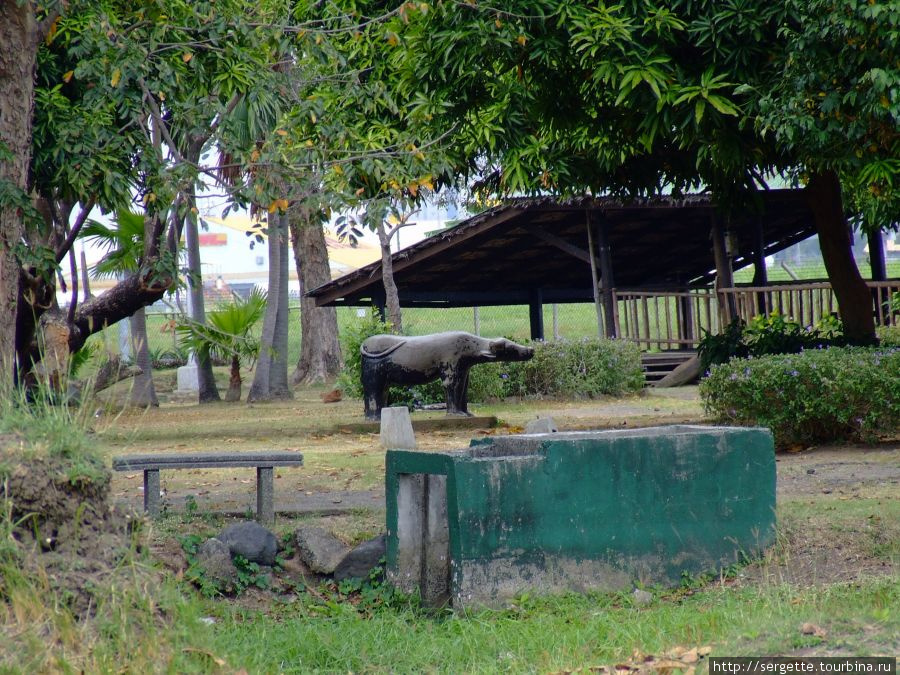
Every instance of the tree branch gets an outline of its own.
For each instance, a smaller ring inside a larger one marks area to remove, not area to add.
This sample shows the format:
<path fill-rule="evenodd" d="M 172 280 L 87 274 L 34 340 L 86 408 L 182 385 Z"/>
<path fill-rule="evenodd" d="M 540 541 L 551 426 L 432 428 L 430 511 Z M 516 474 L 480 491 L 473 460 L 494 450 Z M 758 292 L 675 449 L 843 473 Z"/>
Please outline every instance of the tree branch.
<path fill-rule="evenodd" d="M 146 84 L 143 78 L 138 78 L 138 82 L 145 97 L 151 109 L 151 113 L 156 121 L 159 129 L 169 148 L 176 160 L 183 163 L 185 160 L 171 136 L 162 114 L 152 94 Z"/>
<path fill-rule="evenodd" d="M 70 263 L 71 285 L 71 299 L 67 315 L 67 323 L 71 324 L 74 319 L 75 313 L 78 303 L 78 271 L 75 256 L 74 249 L 70 248 L 68 253 Z"/>
<path fill-rule="evenodd" d="M 93 208 L 95 204 L 95 198 L 91 196 L 86 204 L 84 204 L 77 218 L 65 240 L 56 251 L 56 263 L 59 264 L 65 256 L 71 249 L 76 239 L 90 212 Z"/>

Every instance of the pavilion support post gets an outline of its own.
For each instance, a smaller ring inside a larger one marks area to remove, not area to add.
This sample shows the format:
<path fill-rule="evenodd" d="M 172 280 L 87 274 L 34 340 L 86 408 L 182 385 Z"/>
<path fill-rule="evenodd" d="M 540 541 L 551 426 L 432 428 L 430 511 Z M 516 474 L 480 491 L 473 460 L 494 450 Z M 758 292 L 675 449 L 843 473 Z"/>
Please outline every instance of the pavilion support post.
<path fill-rule="evenodd" d="M 871 277 L 873 281 L 885 281 L 887 277 L 885 254 L 883 239 L 881 231 L 867 232 L 867 239 Z M 876 308 L 883 303 L 889 300 L 887 289 L 873 288 L 872 291 L 873 298 Z M 889 321 L 889 312 L 880 312 L 876 310 L 875 316 L 877 321 L 882 316 L 884 322 Z"/>
<path fill-rule="evenodd" d="M 685 344 L 683 348 L 692 348 L 695 337 L 694 330 L 693 308 L 692 297 L 685 295 L 678 298 L 680 309 L 680 322 L 681 320 L 680 332 L 683 339 L 690 341 L 690 344 Z"/>
<path fill-rule="evenodd" d="M 530 293 L 529 308 L 529 315 L 531 339 L 535 341 L 544 341 L 543 302 L 543 294 L 541 289 L 531 289 Z"/>
<path fill-rule="evenodd" d="M 731 260 L 726 249 L 726 233 L 719 218 L 714 214 L 712 218 L 711 234 L 713 253 L 716 270 L 716 290 L 718 291 L 723 288 L 734 288 Z M 719 299 L 726 323 L 730 323 L 737 315 L 735 300 L 733 293 L 723 294 L 717 294 Z"/>
<path fill-rule="evenodd" d="M 761 216 L 756 218 L 754 225 L 754 239 L 753 254 L 754 274 L 752 282 L 753 286 L 758 287 L 768 286 L 767 270 L 765 260 L 765 242 L 763 221 Z M 757 295 L 757 304 L 758 312 L 763 315 L 767 314 L 767 307 L 766 298 L 764 292 Z"/>
<path fill-rule="evenodd" d="M 588 248 L 590 256 L 591 276 L 592 280 L 593 296 L 596 314 L 598 337 L 604 337 L 603 314 L 599 286 L 598 267 L 595 242 L 593 231 L 594 229 L 590 212 L 585 212 L 588 243 Z"/>
<path fill-rule="evenodd" d="M 608 223 L 602 216 L 597 223 L 597 240 L 599 251 L 598 259 L 602 284 L 601 294 L 605 313 L 605 328 L 606 338 L 616 338 L 616 304 L 614 294 L 614 280 L 611 249 L 608 237 Z"/>

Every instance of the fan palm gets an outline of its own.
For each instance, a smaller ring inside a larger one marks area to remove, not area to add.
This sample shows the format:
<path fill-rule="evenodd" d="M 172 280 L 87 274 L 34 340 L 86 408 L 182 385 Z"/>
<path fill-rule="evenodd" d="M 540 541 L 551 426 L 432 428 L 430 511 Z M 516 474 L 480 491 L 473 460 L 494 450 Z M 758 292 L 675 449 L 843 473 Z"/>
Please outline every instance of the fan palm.
<path fill-rule="evenodd" d="M 92 276 L 99 278 L 110 277 L 136 272 L 144 250 L 144 215 L 121 210 L 116 213 L 116 227 L 109 227 L 97 221 L 89 221 L 82 230 L 81 237 L 92 241 L 107 250 L 105 254 L 91 269 Z"/>
<path fill-rule="evenodd" d="M 245 300 L 239 297 L 206 314 L 207 325 L 188 319 L 179 324 L 176 329 L 185 345 L 197 352 L 226 359 L 230 358 L 231 364 L 229 388 L 224 400 L 231 402 L 240 401 L 242 383 L 240 368 L 242 359 L 252 362 L 258 357 L 260 349 L 260 340 L 250 333 L 262 316 L 267 303 L 266 293 L 255 288 Z"/>

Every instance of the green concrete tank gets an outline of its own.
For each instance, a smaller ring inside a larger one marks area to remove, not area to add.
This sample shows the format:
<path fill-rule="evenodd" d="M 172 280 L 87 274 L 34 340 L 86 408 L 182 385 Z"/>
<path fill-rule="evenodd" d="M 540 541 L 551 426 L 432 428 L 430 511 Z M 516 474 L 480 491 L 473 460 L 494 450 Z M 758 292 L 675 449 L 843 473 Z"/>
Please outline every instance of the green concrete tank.
<path fill-rule="evenodd" d="M 391 450 L 387 454 L 386 473 L 388 574 L 393 583 L 408 592 L 419 590 L 427 605 L 498 606 L 519 593 L 628 589 L 633 584 L 676 586 L 684 576 L 717 570 L 746 558 L 753 558 L 773 543 L 775 531 L 775 466 L 773 440 L 767 429 L 681 426 L 626 430 L 502 436 L 473 441 L 470 448 L 443 453 Z"/>

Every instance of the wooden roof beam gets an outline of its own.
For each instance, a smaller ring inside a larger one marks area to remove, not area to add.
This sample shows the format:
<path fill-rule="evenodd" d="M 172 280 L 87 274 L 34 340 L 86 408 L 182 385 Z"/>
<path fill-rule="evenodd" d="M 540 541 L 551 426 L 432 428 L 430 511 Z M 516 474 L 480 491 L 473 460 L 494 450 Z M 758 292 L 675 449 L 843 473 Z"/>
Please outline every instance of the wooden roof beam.
<path fill-rule="evenodd" d="M 571 244 L 564 239 L 548 232 L 537 226 L 530 225 L 523 228 L 537 238 L 590 265 L 591 260 L 589 252 L 581 248 Z"/>

